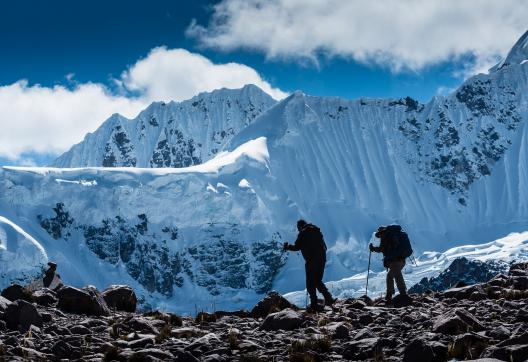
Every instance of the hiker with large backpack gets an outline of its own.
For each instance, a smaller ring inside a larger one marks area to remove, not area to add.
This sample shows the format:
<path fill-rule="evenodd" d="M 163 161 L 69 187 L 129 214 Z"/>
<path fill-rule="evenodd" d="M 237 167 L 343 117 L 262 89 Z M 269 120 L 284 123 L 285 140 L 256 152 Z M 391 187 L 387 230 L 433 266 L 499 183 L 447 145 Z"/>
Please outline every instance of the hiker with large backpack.
<path fill-rule="evenodd" d="M 401 226 L 397 225 L 391 225 L 387 226 L 380 226 L 375 236 L 380 239 L 380 244 L 377 248 L 371 243 L 368 245 L 371 252 L 379 252 L 383 253 L 383 266 L 388 269 L 386 280 L 387 285 L 386 300 L 386 304 L 391 304 L 394 291 L 394 281 L 395 281 L 400 294 L 406 297 L 407 293 L 405 282 L 402 274 L 402 270 L 405 265 L 405 259 L 411 256 L 413 252 L 407 233 L 403 232 Z"/>
<path fill-rule="evenodd" d="M 316 226 L 301 219 L 297 223 L 297 228 L 299 232 L 297 239 L 293 245 L 284 242 L 283 248 L 287 251 L 301 251 L 302 255 L 305 260 L 306 284 L 307 291 L 310 297 L 310 305 L 309 309 L 313 311 L 320 311 L 324 309 L 318 302 L 317 295 L 317 289 L 324 297 L 325 305 L 332 305 L 335 301 L 322 280 L 323 278 L 326 261 L 326 253 L 327 247 L 320 229 Z"/>

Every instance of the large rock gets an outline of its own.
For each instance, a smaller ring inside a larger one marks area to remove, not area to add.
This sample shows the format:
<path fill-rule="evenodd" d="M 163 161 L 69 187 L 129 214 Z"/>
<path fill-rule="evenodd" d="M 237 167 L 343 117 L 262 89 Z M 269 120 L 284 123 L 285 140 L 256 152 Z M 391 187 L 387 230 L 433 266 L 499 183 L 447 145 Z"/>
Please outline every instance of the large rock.
<path fill-rule="evenodd" d="M 133 289 L 128 286 L 124 285 L 113 285 L 103 291 L 102 295 L 108 307 L 113 308 L 117 310 L 128 312 L 135 312 L 137 305 L 137 298 Z"/>
<path fill-rule="evenodd" d="M 432 328 L 434 333 L 439 333 L 453 335 L 463 333 L 468 331 L 469 327 L 462 319 L 455 315 L 449 314 L 445 315 L 441 315 L 435 320 Z"/>
<path fill-rule="evenodd" d="M 405 362 L 412 362 L 416 361 L 427 362 L 431 362 L 434 360 L 435 356 L 434 352 L 431 346 L 421 339 L 415 339 L 405 347 L 404 351 L 403 360 Z"/>
<path fill-rule="evenodd" d="M 460 308 L 456 308 L 440 316 L 434 321 L 433 328 L 433 332 L 454 335 L 467 332 L 471 330 L 480 331 L 484 329 L 483 325 L 470 313 L 464 309 Z"/>
<path fill-rule="evenodd" d="M 91 315 L 99 316 L 104 315 L 109 315 L 110 312 L 104 300 L 96 288 L 90 287 L 80 289 L 69 286 L 64 286 L 57 292 L 58 302 L 58 307 L 63 310 L 71 313 Z"/>
<path fill-rule="evenodd" d="M 13 302 L 20 299 L 25 300 L 29 302 L 32 302 L 31 293 L 22 286 L 18 284 L 14 284 L 10 286 L 1 291 L 1 296 Z"/>
<path fill-rule="evenodd" d="M 522 263 L 518 263 L 511 265 L 509 272 L 510 277 L 511 276 L 528 276 L 528 262 L 524 262 Z"/>
<path fill-rule="evenodd" d="M 466 333 L 456 337 L 450 345 L 449 350 L 450 356 L 459 359 L 465 359 L 470 358 L 473 356 L 480 356 L 482 352 L 488 345 L 489 339 L 478 334 L 474 333 Z"/>
<path fill-rule="evenodd" d="M 295 311 L 291 309 L 285 309 L 285 310 L 268 315 L 263 322 L 261 326 L 262 330 L 292 330 L 296 329 L 300 327 L 303 321 L 300 315 Z"/>
<path fill-rule="evenodd" d="M 397 294 L 392 300 L 392 306 L 396 308 L 400 308 L 405 307 L 412 305 L 413 301 L 413 299 L 408 295 Z"/>
<path fill-rule="evenodd" d="M 281 295 L 278 292 L 272 291 L 265 298 L 258 302 L 256 306 L 251 310 L 251 316 L 254 318 L 264 318 L 270 314 L 270 313 L 274 313 L 288 308 L 293 310 L 297 310 L 298 308 L 287 300 Z"/>
<path fill-rule="evenodd" d="M 39 327 L 43 327 L 43 320 L 42 316 L 38 311 L 34 305 L 24 300 L 17 300 L 17 301 L 8 305 L 5 312 L 5 318 L 8 328 L 15 330 L 19 330 L 25 332 L 29 330 L 31 325 Z"/>
<path fill-rule="evenodd" d="M 474 293 L 481 294 L 485 294 L 483 289 L 481 285 L 477 284 L 478 285 L 473 285 L 461 287 L 457 287 L 449 289 L 443 292 L 444 297 L 449 298 L 455 298 L 459 300 L 465 299 L 469 299 L 472 294 Z"/>
<path fill-rule="evenodd" d="M 2 296 L 0 296 L 0 312 L 4 312 L 11 303 L 11 301 Z"/>
<path fill-rule="evenodd" d="M 358 360 L 371 359 L 381 355 L 382 347 L 379 338 L 366 338 L 360 340 L 349 342 L 344 345 L 343 355 L 342 353 L 343 358 L 350 360 Z"/>
<path fill-rule="evenodd" d="M 33 292 L 32 297 L 33 301 L 40 305 L 45 306 L 52 306 L 56 304 L 57 302 L 56 293 L 50 289 L 46 288 L 44 288 Z"/>

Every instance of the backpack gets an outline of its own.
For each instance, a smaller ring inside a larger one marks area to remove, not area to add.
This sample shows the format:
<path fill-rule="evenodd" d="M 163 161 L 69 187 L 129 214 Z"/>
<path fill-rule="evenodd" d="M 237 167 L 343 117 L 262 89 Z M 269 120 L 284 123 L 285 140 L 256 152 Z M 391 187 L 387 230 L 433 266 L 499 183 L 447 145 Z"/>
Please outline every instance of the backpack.
<path fill-rule="evenodd" d="M 389 233 L 390 245 L 390 259 L 405 259 L 411 256 L 413 252 L 409 237 L 408 237 L 407 233 L 403 232 L 401 226 L 397 225 L 391 225 L 387 227 L 387 232 Z"/>

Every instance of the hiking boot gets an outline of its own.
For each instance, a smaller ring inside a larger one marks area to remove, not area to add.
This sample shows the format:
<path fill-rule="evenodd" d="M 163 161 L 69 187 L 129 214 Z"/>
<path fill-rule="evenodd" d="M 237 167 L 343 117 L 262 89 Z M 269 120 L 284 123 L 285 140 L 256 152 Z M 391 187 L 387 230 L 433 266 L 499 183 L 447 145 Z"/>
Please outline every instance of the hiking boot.
<path fill-rule="evenodd" d="M 337 300 L 337 298 L 334 298 L 330 295 L 328 295 L 324 297 L 325 305 L 328 306 L 332 306 Z"/>
<path fill-rule="evenodd" d="M 320 312 L 324 311 L 324 306 L 318 303 L 311 303 L 309 307 L 308 306 L 307 311 L 312 312 Z"/>
<path fill-rule="evenodd" d="M 387 296 L 385 299 L 385 305 L 388 306 L 392 305 L 392 296 Z"/>

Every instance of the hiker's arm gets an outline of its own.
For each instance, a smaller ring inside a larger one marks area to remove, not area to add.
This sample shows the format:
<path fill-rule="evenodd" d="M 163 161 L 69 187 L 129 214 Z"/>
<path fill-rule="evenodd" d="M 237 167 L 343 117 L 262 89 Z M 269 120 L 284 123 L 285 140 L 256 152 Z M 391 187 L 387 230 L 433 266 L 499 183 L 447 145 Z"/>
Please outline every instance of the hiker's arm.
<path fill-rule="evenodd" d="M 375 252 L 378 253 L 382 252 L 381 245 L 377 247 L 375 246 L 371 243 L 370 245 L 369 243 L 369 249 L 371 252 Z"/>
<path fill-rule="evenodd" d="M 294 244 L 285 244 L 285 250 L 293 251 L 297 251 L 301 250 L 302 240 L 302 239 L 301 235 L 299 235 L 296 240 Z"/>

